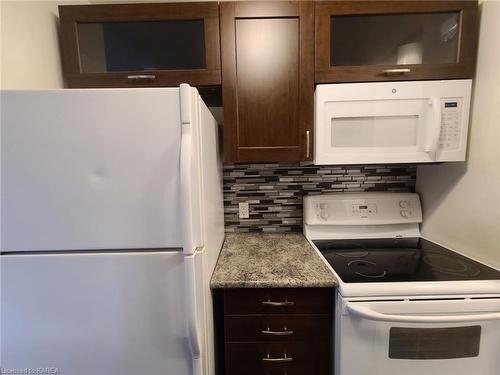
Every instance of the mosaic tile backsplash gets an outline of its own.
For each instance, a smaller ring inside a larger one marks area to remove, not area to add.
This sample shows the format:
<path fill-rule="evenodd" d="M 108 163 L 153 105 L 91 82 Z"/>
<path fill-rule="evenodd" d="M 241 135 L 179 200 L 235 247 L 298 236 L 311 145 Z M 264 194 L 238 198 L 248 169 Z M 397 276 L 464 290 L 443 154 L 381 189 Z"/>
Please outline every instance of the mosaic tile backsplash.
<path fill-rule="evenodd" d="M 226 232 L 302 232 L 302 211 L 304 195 L 331 192 L 395 191 L 414 192 L 416 179 L 416 165 L 393 165 L 335 166 L 322 166 L 274 163 L 276 164 L 241 164 L 224 166 L 224 211 Z M 249 202 L 249 219 L 239 219 L 238 212 L 238 202 Z"/>

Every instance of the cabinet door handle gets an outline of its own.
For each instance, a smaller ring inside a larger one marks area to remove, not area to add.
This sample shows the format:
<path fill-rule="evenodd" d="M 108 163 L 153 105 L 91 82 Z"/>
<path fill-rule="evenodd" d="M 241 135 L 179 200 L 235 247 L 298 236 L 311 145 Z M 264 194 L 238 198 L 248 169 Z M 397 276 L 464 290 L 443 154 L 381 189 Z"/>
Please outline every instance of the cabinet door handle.
<path fill-rule="evenodd" d="M 306 131 L 306 158 L 308 159 L 310 156 L 310 130 Z"/>
<path fill-rule="evenodd" d="M 294 304 L 294 302 L 285 300 L 286 301 L 273 301 L 267 300 L 269 301 L 262 301 L 263 306 L 264 305 L 273 306 L 293 306 Z"/>
<path fill-rule="evenodd" d="M 128 74 L 127 79 L 133 81 L 144 80 L 149 81 L 153 81 L 156 79 L 156 75 L 142 75 L 138 74 L 140 75 L 129 75 Z"/>
<path fill-rule="evenodd" d="M 383 73 L 386 75 L 394 75 L 410 73 L 411 71 L 411 69 L 407 68 L 398 68 L 394 69 L 389 69 L 383 70 Z"/>
<path fill-rule="evenodd" d="M 273 336 L 289 336 L 293 335 L 293 330 L 287 330 L 286 328 L 282 331 L 272 331 L 268 328 L 267 330 L 261 330 L 262 334 Z"/>
<path fill-rule="evenodd" d="M 279 363 L 288 362 L 292 362 L 293 360 L 293 358 L 292 357 L 288 357 L 285 352 L 284 357 L 278 358 L 270 358 L 270 356 L 271 355 L 267 354 L 267 357 L 263 357 L 262 360 L 262 361 L 267 362 L 281 362 Z"/>

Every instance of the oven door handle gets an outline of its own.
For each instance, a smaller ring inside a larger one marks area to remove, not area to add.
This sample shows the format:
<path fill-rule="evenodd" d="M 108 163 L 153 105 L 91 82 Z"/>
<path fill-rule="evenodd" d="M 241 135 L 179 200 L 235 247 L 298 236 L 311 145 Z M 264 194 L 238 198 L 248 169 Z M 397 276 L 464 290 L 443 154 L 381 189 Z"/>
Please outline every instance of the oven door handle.
<path fill-rule="evenodd" d="M 444 315 L 436 316 L 427 316 L 406 315 L 386 314 L 375 311 L 369 307 L 356 304 L 357 303 L 347 303 L 345 306 L 348 311 L 352 314 L 368 320 L 404 323 L 455 323 L 483 321 L 496 320 L 500 320 L 500 312 L 473 314 L 452 315 L 442 316 Z"/>

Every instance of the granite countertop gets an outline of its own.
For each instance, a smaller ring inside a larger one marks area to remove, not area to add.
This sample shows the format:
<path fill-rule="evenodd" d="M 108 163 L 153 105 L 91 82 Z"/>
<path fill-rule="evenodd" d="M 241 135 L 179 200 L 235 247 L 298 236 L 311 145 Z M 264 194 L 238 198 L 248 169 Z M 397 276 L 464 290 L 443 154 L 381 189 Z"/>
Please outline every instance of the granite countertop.
<path fill-rule="evenodd" d="M 296 233 L 265 234 L 260 233 L 227 233 L 222 250 L 210 282 L 211 288 L 264 288 L 287 287 L 334 287 L 338 285 L 335 277 L 302 234 Z"/>

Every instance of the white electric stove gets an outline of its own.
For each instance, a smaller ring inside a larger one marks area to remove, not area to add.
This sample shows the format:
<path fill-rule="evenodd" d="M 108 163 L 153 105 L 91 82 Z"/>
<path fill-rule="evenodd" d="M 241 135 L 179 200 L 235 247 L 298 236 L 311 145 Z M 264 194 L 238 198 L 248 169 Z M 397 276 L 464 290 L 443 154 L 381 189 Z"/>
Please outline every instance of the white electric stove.
<path fill-rule="evenodd" d="M 463 375 L 467 374 L 500 375 L 500 357 L 497 352 L 500 345 L 500 271 L 422 238 L 419 229 L 422 218 L 420 201 L 417 194 L 405 193 L 335 193 L 309 196 L 304 199 L 304 234 L 340 282 L 336 295 L 335 332 L 335 375 L 424 375 Z"/>

